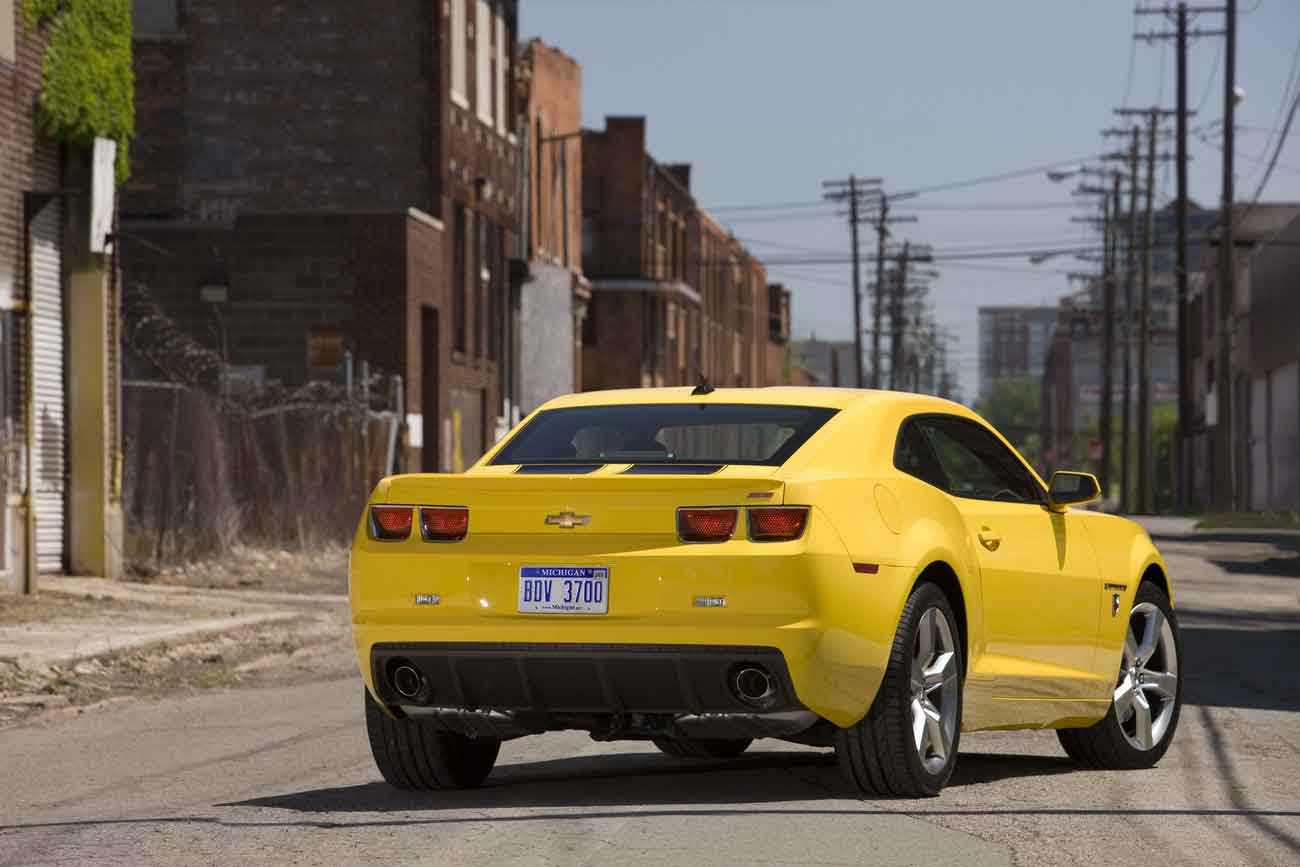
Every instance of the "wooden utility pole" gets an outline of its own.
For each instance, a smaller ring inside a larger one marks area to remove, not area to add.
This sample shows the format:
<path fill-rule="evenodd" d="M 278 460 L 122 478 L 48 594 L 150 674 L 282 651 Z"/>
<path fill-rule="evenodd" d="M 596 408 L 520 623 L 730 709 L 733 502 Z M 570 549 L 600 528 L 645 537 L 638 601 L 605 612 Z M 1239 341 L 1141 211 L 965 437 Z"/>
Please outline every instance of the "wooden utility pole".
<path fill-rule="evenodd" d="M 1155 245 L 1154 228 L 1154 168 L 1157 158 L 1156 147 L 1160 119 L 1175 112 L 1153 107 L 1148 109 L 1118 109 L 1117 113 L 1123 115 L 1144 115 L 1148 123 L 1145 187 L 1145 209 L 1141 241 L 1142 265 L 1139 301 L 1137 311 L 1138 388 L 1137 431 L 1137 487 L 1136 508 L 1139 513 L 1148 514 L 1153 510 L 1152 432 L 1151 295 L 1152 263 Z M 1140 128 L 1135 125 L 1133 147 L 1135 153 L 1140 146 Z M 1137 166 L 1134 162 L 1132 168 L 1135 179 Z M 1136 209 L 1136 196 L 1132 202 Z M 1136 213 L 1133 221 L 1136 228 Z"/>
<path fill-rule="evenodd" d="M 1108 206 L 1105 232 L 1106 260 L 1103 288 L 1102 388 L 1099 427 L 1101 443 L 1101 458 L 1099 480 L 1104 495 L 1109 496 L 1112 461 L 1112 422 L 1113 408 L 1116 292 L 1119 272 L 1119 224 L 1121 209 L 1121 173 L 1115 170 L 1112 174 L 1112 188 Z"/>
<path fill-rule="evenodd" d="M 846 180 L 828 181 L 823 183 L 824 197 L 828 200 L 836 202 L 847 202 L 851 244 L 852 270 L 852 298 L 855 360 L 854 367 L 854 383 L 857 388 L 862 388 L 864 384 L 863 372 L 862 321 L 862 297 L 860 281 L 860 255 L 859 242 L 860 206 L 866 200 L 874 202 L 880 198 L 879 179 L 864 179 L 852 175 Z"/>
<path fill-rule="evenodd" d="M 1121 485 L 1120 508 L 1121 512 L 1128 512 L 1131 504 L 1130 498 L 1132 426 L 1131 422 L 1132 368 L 1132 332 L 1138 244 L 1137 240 L 1138 232 L 1137 212 L 1138 202 L 1138 166 L 1140 147 L 1140 127 L 1133 126 L 1129 155 L 1129 225 L 1125 274 L 1125 292 L 1122 335 L 1123 345 L 1121 451 Z"/>
<path fill-rule="evenodd" d="M 1176 430 L 1177 454 L 1177 470 L 1175 474 L 1176 501 L 1180 510 L 1186 510 L 1190 504 L 1190 487 L 1191 471 L 1189 431 L 1193 412 L 1192 408 L 1189 357 L 1188 293 L 1189 289 L 1188 258 L 1188 156 L 1187 143 L 1189 110 L 1187 94 L 1188 10 L 1186 2 L 1179 2 L 1176 13 L 1177 99 L 1176 111 L 1177 223 L 1176 290 L 1177 376 L 1178 401 Z"/>
<path fill-rule="evenodd" d="M 1236 509 L 1235 462 L 1233 436 L 1233 374 L 1232 369 L 1235 293 L 1235 264 L 1233 211 L 1236 35 L 1237 0 L 1227 0 L 1225 30 L 1225 63 L 1223 129 L 1224 137 L 1219 249 L 1218 302 L 1218 357 L 1216 367 L 1216 452 L 1214 486 L 1214 498 L 1217 508 L 1222 511 L 1232 511 Z"/>
<path fill-rule="evenodd" d="M 1161 113 L 1159 108 L 1151 108 L 1149 118 L 1143 244 L 1143 263 L 1138 328 L 1138 410 L 1137 433 L 1138 440 L 1137 495 L 1137 511 L 1141 514 L 1149 514 L 1153 511 L 1151 426 L 1152 420 L 1151 306 L 1151 286 L 1154 239 L 1154 194 L 1156 150 L 1156 141 Z"/>
<path fill-rule="evenodd" d="M 892 224 L 917 222 L 917 216 L 890 216 L 890 202 L 914 197 L 917 193 L 903 193 L 894 195 L 881 194 L 875 218 L 872 222 L 877 233 L 876 277 L 873 291 L 870 388 L 880 388 L 882 384 L 881 363 L 882 321 L 886 304 L 885 265 L 887 254 L 886 246 L 889 235 L 888 226 Z"/>
<path fill-rule="evenodd" d="M 910 242 L 905 241 L 899 257 L 895 279 L 894 292 L 891 304 L 891 357 L 889 382 L 891 391 L 897 389 L 901 382 L 901 369 L 903 361 L 903 306 L 907 288 L 907 273 L 910 256 Z"/>
<path fill-rule="evenodd" d="M 1235 1 L 1228 7 L 1189 7 L 1186 2 L 1180 2 L 1174 7 L 1137 9 L 1137 15 L 1163 14 L 1174 19 L 1175 32 L 1139 33 L 1135 37 L 1149 42 L 1167 39 L 1176 40 L 1177 144 L 1177 237 L 1176 300 L 1178 411 L 1177 433 L 1179 462 L 1176 474 L 1177 502 L 1183 510 L 1190 506 L 1194 464 L 1191 460 L 1190 433 L 1193 412 L 1189 362 L 1189 330 L 1192 325 L 1188 320 L 1188 211 L 1189 195 L 1187 170 L 1188 156 L 1187 145 L 1188 119 L 1194 112 L 1188 112 L 1187 87 L 1188 40 L 1193 37 L 1226 35 L 1226 31 L 1188 30 L 1189 14 L 1227 12 L 1230 18 L 1235 18 Z"/>

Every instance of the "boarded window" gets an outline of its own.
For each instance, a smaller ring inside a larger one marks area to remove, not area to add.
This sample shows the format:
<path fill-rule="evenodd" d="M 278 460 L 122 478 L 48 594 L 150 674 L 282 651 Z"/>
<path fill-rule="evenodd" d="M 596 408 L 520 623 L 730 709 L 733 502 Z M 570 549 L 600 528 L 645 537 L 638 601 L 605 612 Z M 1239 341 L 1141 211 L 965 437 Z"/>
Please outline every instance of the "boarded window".
<path fill-rule="evenodd" d="M 470 0 L 451 0 L 450 35 L 451 93 L 467 104 L 468 95 L 467 84 L 467 27 L 466 4 Z"/>
<path fill-rule="evenodd" d="M 504 17 L 498 14 L 495 18 L 495 47 L 496 129 L 499 134 L 506 135 L 510 119 L 508 111 L 507 94 L 508 63 L 509 51 L 507 44 L 507 31 Z"/>
<path fill-rule="evenodd" d="M 493 122 L 492 110 L 491 61 L 490 39 L 491 35 L 491 9 L 487 0 L 477 0 L 476 5 L 475 38 L 476 72 L 476 111 L 480 120 L 490 126 Z"/>

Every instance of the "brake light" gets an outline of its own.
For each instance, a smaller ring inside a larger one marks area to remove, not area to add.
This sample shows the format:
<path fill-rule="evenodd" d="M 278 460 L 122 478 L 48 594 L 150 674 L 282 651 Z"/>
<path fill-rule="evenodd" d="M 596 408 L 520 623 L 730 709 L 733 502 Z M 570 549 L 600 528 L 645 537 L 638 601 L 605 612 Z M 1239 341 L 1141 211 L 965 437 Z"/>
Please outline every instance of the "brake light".
<path fill-rule="evenodd" d="M 678 534 L 681 541 L 688 542 L 722 542 L 732 538 L 738 518 L 738 508 L 683 508 L 678 510 Z"/>
<path fill-rule="evenodd" d="M 421 530 L 425 540 L 442 542 L 459 541 L 467 535 L 469 521 L 467 507 L 420 507 Z"/>
<path fill-rule="evenodd" d="M 377 539 L 387 541 L 396 541 L 403 540 L 409 537 L 413 526 L 413 509 L 409 506 L 372 506 L 370 510 L 372 535 Z"/>
<path fill-rule="evenodd" d="M 808 507 L 758 507 L 748 509 L 749 536 L 752 541 L 789 541 L 801 536 L 807 523 Z"/>

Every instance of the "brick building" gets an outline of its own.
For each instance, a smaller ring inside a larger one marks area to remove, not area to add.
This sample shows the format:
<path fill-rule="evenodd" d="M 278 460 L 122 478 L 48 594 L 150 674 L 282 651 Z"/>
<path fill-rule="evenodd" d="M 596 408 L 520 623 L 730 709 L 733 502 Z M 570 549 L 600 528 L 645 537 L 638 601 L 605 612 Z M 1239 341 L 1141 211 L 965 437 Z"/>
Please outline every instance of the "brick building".
<path fill-rule="evenodd" d="M 646 123 L 643 117 L 608 117 L 603 130 L 587 130 L 583 137 L 583 265 L 592 286 L 592 297 L 583 328 L 583 388 L 694 385 L 702 377 L 715 385 L 767 385 L 770 302 L 765 267 L 697 205 L 690 190 L 690 165 L 659 164 L 646 150 Z"/>
<path fill-rule="evenodd" d="M 116 399 L 119 382 L 116 352 L 117 291 L 106 256 L 97 250 L 111 225 L 113 179 L 111 160 L 95 169 L 90 148 L 49 135 L 38 116 L 43 67 L 53 22 L 27 28 L 16 0 L 0 0 L 0 497 L 0 593 L 36 591 L 39 573 L 65 572 L 118 577 L 121 567 L 121 514 L 118 478 L 113 470 L 119 451 Z M 110 220 L 91 229 L 91 191 L 103 176 L 108 192 L 98 214 Z"/>
<path fill-rule="evenodd" d="M 402 377 L 407 418 L 401 469 L 459 470 L 481 454 L 512 415 L 517 391 L 507 327 L 513 297 L 510 262 L 520 254 L 516 215 L 519 165 L 515 75 L 517 0 L 393 0 L 381 16 L 365 5 L 345 0 L 291 0 L 271 6 L 246 0 L 136 0 L 137 133 L 134 172 L 122 194 L 123 264 L 126 282 L 144 285 L 188 333 L 217 350 L 244 376 L 297 384 L 313 378 L 342 378 L 346 355 Z"/>
<path fill-rule="evenodd" d="M 525 125 L 520 135 L 525 179 L 522 235 L 526 243 L 527 275 L 520 290 L 518 326 L 519 407 L 525 414 L 552 397 L 581 389 L 581 326 L 590 296 L 590 286 L 582 272 L 582 183 L 581 68 L 575 60 L 537 38 L 521 47 L 519 63 L 520 88 L 523 95 Z"/>

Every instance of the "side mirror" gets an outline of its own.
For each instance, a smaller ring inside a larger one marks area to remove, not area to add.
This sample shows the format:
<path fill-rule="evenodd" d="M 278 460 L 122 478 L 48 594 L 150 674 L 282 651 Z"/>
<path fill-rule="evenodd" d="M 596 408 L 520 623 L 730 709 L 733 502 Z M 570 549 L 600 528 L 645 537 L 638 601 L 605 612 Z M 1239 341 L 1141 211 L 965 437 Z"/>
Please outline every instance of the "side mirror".
<path fill-rule="evenodd" d="M 1058 471 L 1051 476 L 1048 493 L 1050 507 L 1055 511 L 1061 511 L 1068 506 L 1085 504 L 1098 499 L 1101 494 L 1099 483 L 1096 477 L 1089 473 Z"/>

